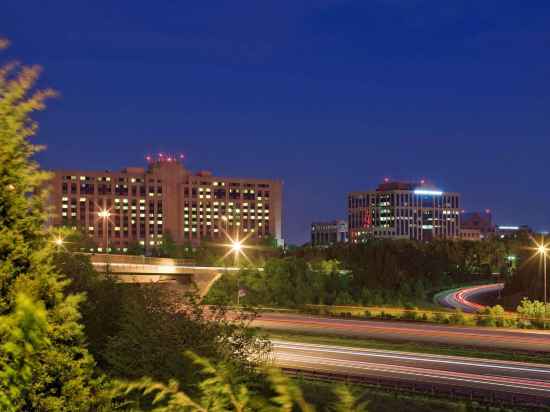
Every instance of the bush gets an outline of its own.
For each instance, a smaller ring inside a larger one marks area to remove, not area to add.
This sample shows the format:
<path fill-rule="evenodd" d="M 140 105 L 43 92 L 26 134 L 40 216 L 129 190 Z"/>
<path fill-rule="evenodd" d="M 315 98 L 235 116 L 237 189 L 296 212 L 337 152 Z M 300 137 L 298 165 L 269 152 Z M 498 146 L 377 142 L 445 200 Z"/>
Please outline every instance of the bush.
<path fill-rule="evenodd" d="M 448 323 L 449 320 L 447 315 L 441 312 L 434 312 L 432 316 L 432 321 L 436 323 L 440 323 L 445 324 L 443 323 Z"/>
<path fill-rule="evenodd" d="M 408 320 L 418 320 L 419 316 L 416 308 L 414 308 L 412 309 L 406 310 L 402 313 L 401 318 L 401 319 Z"/>
<path fill-rule="evenodd" d="M 466 323 L 466 319 L 463 313 L 460 309 L 456 309 L 454 313 L 449 317 L 449 324 L 458 325 L 465 325 Z"/>
<path fill-rule="evenodd" d="M 535 327 L 540 328 L 546 329 L 550 328 L 550 304 L 546 304 L 546 305 L 542 302 L 534 300 L 532 301 L 524 297 L 519 306 L 517 307 L 517 311 L 519 314 L 522 325 L 531 325 Z"/>
<path fill-rule="evenodd" d="M 503 307 L 499 305 L 496 305 L 492 307 L 486 307 L 477 318 L 477 324 L 481 326 L 500 327 L 505 327 L 505 317 L 504 319 L 505 312 Z"/>

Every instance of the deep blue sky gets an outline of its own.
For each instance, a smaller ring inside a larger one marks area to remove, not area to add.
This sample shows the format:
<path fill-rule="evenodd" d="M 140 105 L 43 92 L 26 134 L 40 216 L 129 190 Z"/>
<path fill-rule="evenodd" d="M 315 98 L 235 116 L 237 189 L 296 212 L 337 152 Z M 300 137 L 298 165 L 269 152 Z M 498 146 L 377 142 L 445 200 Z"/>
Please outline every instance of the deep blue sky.
<path fill-rule="evenodd" d="M 213 1 L 61 1 L 3 0 L 0 13 L 0 32 L 14 43 L 5 57 L 17 56 L 27 63 L 42 64 L 45 69 L 42 83 L 55 87 L 63 95 L 38 117 L 42 125 L 37 141 L 49 147 L 39 158 L 45 168 L 116 168 L 143 164 L 146 153 L 160 151 L 185 152 L 188 167 L 226 175 L 280 178 L 285 182 L 285 236 L 290 243 L 307 241 L 310 221 L 345 217 L 346 192 L 373 188 L 384 176 L 409 179 L 428 178 L 444 189 L 461 192 L 465 210 L 492 209 L 498 224 L 530 224 L 536 229 L 550 229 L 550 166 L 550 1 L 493 0 L 451 1 L 382 0 L 334 1 L 263 0 Z"/>

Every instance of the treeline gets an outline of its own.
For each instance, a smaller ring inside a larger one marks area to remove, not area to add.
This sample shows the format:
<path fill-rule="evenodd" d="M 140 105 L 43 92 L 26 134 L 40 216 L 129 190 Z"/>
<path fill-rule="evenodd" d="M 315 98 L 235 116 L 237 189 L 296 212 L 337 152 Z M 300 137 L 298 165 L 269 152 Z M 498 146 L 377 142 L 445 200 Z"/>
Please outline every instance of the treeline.
<path fill-rule="evenodd" d="M 524 242 L 518 239 L 510 240 L 503 239 L 480 242 L 448 241 L 421 242 L 405 240 L 372 240 L 360 244 L 343 244 L 324 249 L 307 247 L 290 249 L 286 256 L 267 260 L 263 271 L 245 268 L 235 276 L 224 276 L 215 284 L 207 297 L 210 302 L 236 303 L 238 289 L 242 296 L 241 303 L 255 305 L 296 306 L 306 304 L 320 304 L 335 305 L 356 304 L 373 306 L 380 305 L 425 305 L 434 291 L 467 283 L 492 280 L 497 273 L 508 278 L 513 272 L 513 263 L 508 256 L 514 256 Z"/>

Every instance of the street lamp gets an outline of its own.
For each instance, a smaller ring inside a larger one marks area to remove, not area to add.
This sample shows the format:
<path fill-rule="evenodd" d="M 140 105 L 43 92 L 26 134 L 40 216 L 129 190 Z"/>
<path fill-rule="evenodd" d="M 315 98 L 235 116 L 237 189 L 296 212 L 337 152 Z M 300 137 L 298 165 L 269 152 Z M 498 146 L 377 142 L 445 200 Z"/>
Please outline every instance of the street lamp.
<path fill-rule="evenodd" d="M 242 250 L 242 243 L 239 241 L 233 241 L 231 246 L 231 250 L 236 254 L 239 254 Z"/>
<path fill-rule="evenodd" d="M 59 236 L 57 237 L 56 237 L 53 241 L 56 246 L 61 247 L 64 243 L 64 239 Z"/>
<path fill-rule="evenodd" d="M 546 245 L 544 241 L 544 237 L 543 237 L 540 244 L 537 244 L 536 250 L 543 260 L 543 265 L 544 287 L 544 302 L 546 306 L 547 300 L 547 264 L 546 259 L 547 261 L 547 255 L 549 250 Z"/>
<path fill-rule="evenodd" d="M 110 211 L 106 209 L 103 209 L 98 212 L 99 219 L 100 218 L 103 220 L 105 228 L 106 236 L 106 247 L 107 255 L 109 252 L 109 229 L 108 222 L 111 215 Z"/>

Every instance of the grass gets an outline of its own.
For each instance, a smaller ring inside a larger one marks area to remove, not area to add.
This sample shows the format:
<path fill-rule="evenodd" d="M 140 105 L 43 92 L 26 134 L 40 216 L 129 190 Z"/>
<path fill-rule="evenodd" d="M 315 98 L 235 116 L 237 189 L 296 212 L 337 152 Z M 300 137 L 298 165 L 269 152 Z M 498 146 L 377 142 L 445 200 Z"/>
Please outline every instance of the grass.
<path fill-rule="evenodd" d="M 482 350 L 473 347 L 436 344 L 405 342 L 394 342 L 379 340 L 350 337 L 345 337 L 328 334 L 320 334 L 299 332 L 277 331 L 267 329 L 263 329 L 270 339 L 275 339 L 303 343 L 308 343 L 333 345 L 362 348 L 388 350 L 407 352 L 446 355 L 460 356 L 487 359 L 550 364 L 550 355 L 536 352 L 526 352 L 499 350 Z"/>

